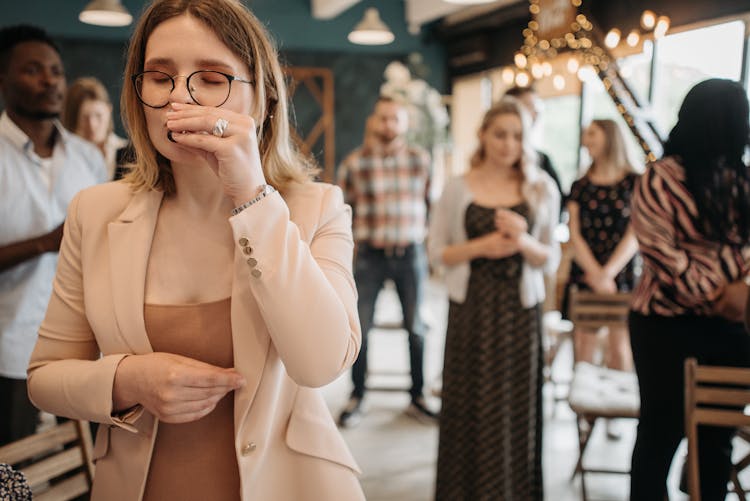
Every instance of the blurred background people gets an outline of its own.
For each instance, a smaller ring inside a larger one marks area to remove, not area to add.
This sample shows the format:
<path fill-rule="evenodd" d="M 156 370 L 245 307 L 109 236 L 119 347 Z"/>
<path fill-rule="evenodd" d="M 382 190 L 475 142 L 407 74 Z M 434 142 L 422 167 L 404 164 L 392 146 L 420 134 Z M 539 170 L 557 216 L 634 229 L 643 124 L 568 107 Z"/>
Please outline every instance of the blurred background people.
<path fill-rule="evenodd" d="M 115 134 L 112 112 L 112 106 L 108 92 L 102 83 L 94 77 L 82 77 L 72 82 L 68 87 L 63 108 L 62 123 L 69 130 L 97 146 L 104 157 L 107 168 L 108 180 L 115 179 L 115 174 L 117 167 L 117 152 L 128 145 L 127 140 Z"/>
<path fill-rule="evenodd" d="M 354 274 L 358 292 L 358 309 L 362 333 L 362 346 L 352 369 L 353 389 L 349 400 L 339 417 L 339 424 L 344 427 L 353 426 L 360 422 L 363 411 L 362 404 L 366 389 L 368 335 L 373 326 L 376 301 L 385 282 L 388 278 L 394 282 L 401 305 L 404 327 L 408 334 L 409 355 L 412 384 L 410 390 L 411 403 L 407 409 L 408 414 L 420 420 L 434 423 L 436 415 L 428 406 L 423 395 L 424 381 L 424 338 L 426 326 L 420 315 L 420 310 L 428 271 L 424 244 L 430 188 L 430 157 L 427 152 L 406 142 L 405 135 L 409 126 L 407 109 L 403 104 L 389 97 L 381 96 L 376 103 L 372 115 L 367 121 L 363 145 L 346 157 L 338 171 L 338 182 L 344 192 L 345 200 L 352 206 L 354 239 L 356 243 Z"/>
<path fill-rule="evenodd" d="M 533 86 L 522 87 L 520 86 L 514 86 L 506 91 L 504 95 L 514 97 L 520 101 L 531 118 L 532 128 L 537 124 L 543 110 L 543 103 Z M 548 155 L 535 145 L 539 167 L 551 177 L 562 197 L 563 192 L 561 183 L 558 175 Z"/>
<path fill-rule="evenodd" d="M 637 175 L 634 167 L 628 159 L 623 135 L 616 122 L 609 119 L 598 119 L 591 122 L 582 135 L 582 143 L 589 153 L 591 164 L 582 177 L 574 182 L 565 203 L 570 214 L 570 238 L 575 252 L 567 287 L 575 286 L 580 290 L 591 290 L 601 293 L 627 292 L 633 289 L 635 280 L 634 257 L 637 251 L 637 241 L 630 225 L 630 202 Z M 625 331 L 620 333 L 611 332 L 609 346 L 604 362 L 607 367 L 628 371 L 631 365 L 629 340 Z M 576 338 L 576 360 L 593 362 L 596 344 L 591 332 L 582 332 Z"/>
<path fill-rule="evenodd" d="M 51 291 L 67 206 L 78 190 L 105 180 L 106 172 L 101 154 L 90 144 L 65 130 L 57 119 L 61 113 L 66 85 L 64 68 L 58 48 L 44 30 L 33 26 L 19 25 L 0 29 L 0 94 L 6 107 L 0 118 L 0 211 L 4 219 L 0 227 L 0 410 L 0 446 L 35 432 L 38 412 L 28 399 L 26 385 L 26 370 Z"/>
<path fill-rule="evenodd" d="M 484 116 L 479 131 L 479 147 L 472 157 L 469 173 L 449 181 L 434 211 L 430 226 L 429 253 L 433 266 L 443 266 L 450 302 L 445 347 L 436 494 L 436 500 L 510 499 L 543 500 L 542 453 L 542 351 L 539 325 L 541 306 L 545 296 L 543 273 L 554 273 L 559 262 L 559 247 L 553 236 L 559 213 L 559 193 L 552 179 L 537 166 L 535 153 L 529 143 L 529 119 L 518 100 L 509 96 L 493 106 Z"/>
<path fill-rule="evenodd" d="M 662 159 L 651 165 L 636 185 L 632 203 L 632 223 L 644 262 L 643 273 L 635 291 L 629 322 L 633 355 L 640 388 L 641 409 L 636 441 L 632 456 L 631 499 L 663 501 L 667 492 L 666 479 L 677 446 L 684 435 L 684 360 L 695 356 L 700 364 L 727 366 L 750 366 L 750 340 L 742 325 L 748 286 L 746 282 L 750 268 L 750 177 L 743 156 L 750 142 L 749 106 L 746 92 L 739 83 L 714 78 L 697 84 L 687 94 L 680 109 L 677 123 L 669 134 Z M 729 428 L 699 427 L 701 488 L 702 499 L 720 500 L 725 498 L 730 471 L 733 430 Z"/>
<path fill-rule="evenodd" d="M 567 301 L 571 287 L 602 293 L 628 292 L 632 290 L 635 282 L 634 257 L 637 252 L 637 241 L 630 224 L 631 198 L 637 176 L 634 168 L 628 159 L 623 135 L 616 122 L 609 119 L 599 119 L 591 122 L 582 135 L 582 143 L 589 153 L 591 164 L 582 177 L 573 183 L 566 204 L 569 215 L 570 240 L 574 251 L 569 279 L 565 289 L 565 298 L 563 310 L 567 311 Z M 627 328 L 609 328 L 602 363 L 609 368 L 626 371 L 632 369 L 632 358 Z M 597 331 L 576 328 L 574 335 L 575 360 L 594 363 L 598 343 Z M 607 433 L 610 438 L 618 438 L 619 434 L 614 421 L 608 420 Z"/>

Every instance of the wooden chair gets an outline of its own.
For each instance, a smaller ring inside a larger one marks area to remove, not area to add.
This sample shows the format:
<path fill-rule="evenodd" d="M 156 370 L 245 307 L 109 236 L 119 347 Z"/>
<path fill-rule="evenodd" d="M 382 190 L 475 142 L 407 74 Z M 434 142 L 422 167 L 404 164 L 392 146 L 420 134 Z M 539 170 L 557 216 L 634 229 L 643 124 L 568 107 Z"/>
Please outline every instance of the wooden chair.
<path fill-rule="evenodd" d="M 623 293 L 601 294 L 589 291 L 580 291 L 575 286 L 570 289 L 569 308 L 569 317 L 576 328 L 598 329 L 602 327 L 615 327 L 626 326 L 630 309 L 631 293 Z"/>
<path fill-rule="evenodd" d="M 743 428 L 750 426 L 750 417 L 744 413 L 744 407 L 750 403 L 750 368 L 739 368 L 698 365 L 695 358 L 685 360 L 685 427 L 688 443 L 688 484 L 691 501 L 700 501 L 700 481 L 698 459 L 698 425 L 706 425 Z M 750 460 L 746 458 L 733 466 L 731 477 L 735 492 L 741 500 L 745 500 L 744 491 L 737 476 L 738 471 L 745 467 Z"/>
<path fill-rule="evenodd" d="M 0 462 L 8 464 L 24 474 L 33 493 L 35 501 L 65 501 L 76 498 L 89 492 L 92 484 L 94 471 L 92 460 L 92 441 L 88 422 L 71 420 L 6 445 L 0 448 Z"/>
<path fill-rule="evenodd" d="M 593 473 L 620 474 L 630 475 L 630 471 L 601 468 L 589 468 L 584 465 L 584 455 L 596 424 L 599 418 L 638 418 L 640 406 L 636 375 L 630 372 L 616 371 L 582 362 L 576 364 L 568 401 L 571 408 L 577 415 L 576 421 L 579 438 L 579 456 L 572 477 L 580 474 L 582 500 L 588 500 L 585 475 Z M 626 327 L 630 308 L 631 293 L 601 294 L 589 291 L 579 291 L 575 287 L 570 290 L 568 315 L 575 327 L 598 330 L 603 327 Z"/>

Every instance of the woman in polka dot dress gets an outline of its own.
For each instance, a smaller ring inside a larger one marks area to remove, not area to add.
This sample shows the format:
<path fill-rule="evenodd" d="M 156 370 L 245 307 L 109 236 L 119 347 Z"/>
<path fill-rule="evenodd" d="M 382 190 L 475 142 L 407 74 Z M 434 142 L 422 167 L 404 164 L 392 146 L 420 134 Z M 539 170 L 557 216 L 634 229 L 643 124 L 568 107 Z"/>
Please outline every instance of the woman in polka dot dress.
<path fill-rule="evenodd" d="M 630 224 L 630 201 L 637 175 L 627 157 L 623 135 L 615 121 L 606 119 L 593 120 L 583 134 L 582 143 L 588 151 L 592 161 L 590 168 L 580 179 L 573 183 L 566 205 L 570 215 L 570 239 L 575 253 L 567 289 L 574 285 L 580 290 L 591 290 L 602 293 L 632 290 L 634 285 L 634 257 L 637 251 L 637 242 Z M 631 370 L 632 362 L 627 329 L 612 329 L 609 335 L 608 349 L 604 356 L 605 365 L 613 369 Z M 593 361 L 596 346 L 595 331 L 578 329 L 575 334 L 576 356 L 577 361 Z"/>

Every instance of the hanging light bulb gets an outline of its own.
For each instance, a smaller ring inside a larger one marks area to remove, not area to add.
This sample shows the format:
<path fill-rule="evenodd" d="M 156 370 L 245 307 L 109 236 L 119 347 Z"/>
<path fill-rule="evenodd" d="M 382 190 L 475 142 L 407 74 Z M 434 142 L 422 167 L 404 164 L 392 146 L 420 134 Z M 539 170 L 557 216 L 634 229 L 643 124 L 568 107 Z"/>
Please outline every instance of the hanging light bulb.
<path fill-rule="evenodd" d="M 660 38 L 665 36 L 670 26 L 670 18 L 667 16 L 659 16 L 656 22 L 654 29 L 654 38 Z"/>
<path fill-rule="evenodd" d="M 644 10 L 641 17 L 641 25 L 645 30 L 649 30 L 653 29 L 656 23 L 656 16 L 654 12 L 650 10 Z"/>
<path fill-rule="evenodd" d="M 512 85 L 515 79 L 515 71 L 510 67 L 506 67 L 502 70 L 501 74 L 501 78 L 503 82 L 507 85 Z"/>
<path fill-rule="evenodd" d="M 575 57 L 570 57 L 567 62 L 567 70 L 572 74 L 576 74 L 578 70 L 580 65 L 578 59 Z"/>
<path fill-rule="evenodd" d="M 529 85 L 530 81 L 529 75 L 525 72 L 520 72 L 516 75 L 515 79 L 515 83 L 520 87 L 525 87 Z"/>
<path fill-rule="evenodd" d="M 638 31 L 639 30 L 634 29 L 632 30 L 631 30 L 626 39 L 626 43 L 631 47 L 636 47 L 638 44 L 640 40 L 640 35 Z"/>
<path fill-rule="evenodd" d="M 553 77 L 553 86 L 556 90 L 560 91 L 564 89 L 566 84 L 566 82 L 564 76 L 558 74 Z"/>
<path fill-rule="evenodd" d="M 597 75 L 594 69 L 591 66 L 587 65 L 579 68 L 577 75 L 580 81 L 585 82 L 590 82 L 596 79 Z"/>
<path fill-rule="evenodd" d="M 539 63 L 534 63 L 531 67 L 531 72 L 533 76 L 535 79 L 539 79 L 543 77 L 544 75 L 544 71 L 543 66 Z"/>
<path fill-rule="evenodd" d="M 522 53 L 521 52 L 517 52 L 514 57 L 514 61 L 517 67 L 521 69 L 522 69 L 526 68 L 527 64 L 527 60 L 526 56 Z"/>
<path fill-rule="evenodd" d="M 366 9 L 363 18 L 348 35 L 348 40 L 353 43 L 363 45 L 384 45 L 393 42 L 395 36 L 388 27 L 380 18 L 378 10 L 372 7 Z"/>
<path fill-rule="evenodd" d="M 605 37 L 605 44 L 608 48 L 613 49 L 619 44 L 621 36 L 621 31 L 617 28 L 612 28 Z"/>

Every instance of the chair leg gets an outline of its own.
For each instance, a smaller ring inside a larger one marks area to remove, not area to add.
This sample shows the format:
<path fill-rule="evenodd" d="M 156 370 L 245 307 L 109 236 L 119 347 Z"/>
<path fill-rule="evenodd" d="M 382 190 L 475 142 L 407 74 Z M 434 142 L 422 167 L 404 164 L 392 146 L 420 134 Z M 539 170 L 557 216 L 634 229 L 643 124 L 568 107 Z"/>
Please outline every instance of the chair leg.
<path fill-rule="evenodd" d="M 742 485 L 739 480 L 737 470 L 733 468 L 731 474 L 731 481 L 733 485 L 733 489 L 737 496 L 740 501 L 746 501 L 745 491 Z"/>
<path fill-rule="evenodd" d="M 576 421 L 579 438 L 579 456 L 575 468 L 571 477 L 571 482 L 575 479 L 576 475 L 580 472 L 581 482 L 581 493 L 583 501 L 587 501 L 588 498 L 585 481 L 585 470 L 583 466 L 583 457 L 587 446 L 592 435 L 593 429 L 596 422 L 596 417 L 584 415 L 578 415 Z M 583 429 L 584 422 L 587 429 Z"/>

